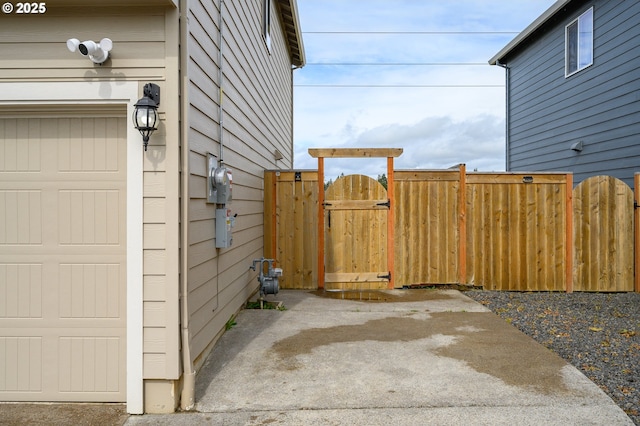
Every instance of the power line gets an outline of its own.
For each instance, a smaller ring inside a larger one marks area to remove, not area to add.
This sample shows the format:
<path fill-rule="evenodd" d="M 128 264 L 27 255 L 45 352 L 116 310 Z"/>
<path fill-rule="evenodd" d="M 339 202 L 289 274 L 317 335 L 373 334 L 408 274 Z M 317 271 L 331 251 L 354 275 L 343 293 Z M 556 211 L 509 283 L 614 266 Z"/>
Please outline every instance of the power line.
<path fill-rule="evenodd" d="M 515 31 L 303 31 L 302 34 L 308 34 L 331 35 L 335 34 L 352 35 L 431 35 L 516 35 L 520 33 Z"/>
<path fill-rule="evenodd" d="M 488 66 L 488 62 L 448 62 L 450 63 L 442 62 L 439 63 L 435 62 L 420 62 L 398 63 L 385 63 L 381 62 L 377 63 L 367 63 L 329 62 L 317 62 L 313 63 L 306 63 L 305 66 L 375 66 Z"/>
<path fill-rule="evenodd" d="M 506 87 L 502 84 L 494 85 L 488 84 L 484 85 L 480 84 L 475 84 L 463 85 L 465 84 L 451 85 L 444 84 L 436 85 L 421 84 L 411 85 L 397 85 L 391 84 L 387 85 L 383 84 L 294 84 L 294 87 L 330 88 L 501 88 Z"/>

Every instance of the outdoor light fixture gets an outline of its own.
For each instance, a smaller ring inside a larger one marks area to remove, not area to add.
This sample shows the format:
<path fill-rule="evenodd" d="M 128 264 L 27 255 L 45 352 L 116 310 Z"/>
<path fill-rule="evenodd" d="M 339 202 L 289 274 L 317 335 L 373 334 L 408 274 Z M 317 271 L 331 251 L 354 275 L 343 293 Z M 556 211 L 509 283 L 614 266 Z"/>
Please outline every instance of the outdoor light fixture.
<path fill-rule="evenodd" d="M 139 130 L 143 138 L 144 148 L 146 152 L 150 135 L 157 129 L 158 118 L 158 114 L 157 110 L 160 103 L 160 88 L 158 85 L 151 83 L 146 83 L 143 89 L 143 98 L 139 99 L 135 105 L 133 116 L 134 127 Z"/>

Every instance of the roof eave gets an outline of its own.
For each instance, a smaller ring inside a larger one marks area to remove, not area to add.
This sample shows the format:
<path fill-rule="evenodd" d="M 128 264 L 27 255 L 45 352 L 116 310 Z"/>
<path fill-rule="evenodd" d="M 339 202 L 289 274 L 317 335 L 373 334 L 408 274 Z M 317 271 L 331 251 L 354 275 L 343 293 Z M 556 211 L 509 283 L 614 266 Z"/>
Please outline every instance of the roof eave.
<path fill-rule="evenodd" d="M 296 0 L 277 0 L 278 7 L 282 20 L 285 35 L 289 49 L 292 65 L 299 67 L 304 66 L 306 60 L 305 57 L 302 35 L 298 13 L 297 2 Z"/>
<path fill-rule="evenodd" d="M 489 61 L 490 66 L 499 64 L 501 59 L 502 59 L 510 53 L 554 16 L 557 13 L 568 4 L 574 0 L 558 0 L 548 9 L 527 27 L 493 57 Z"/>
<path fill-rule="evenodd" d="M 47 8 L 52 7 L 77 7 L 81 6 L 85 7 L 104 7 L 115 6 L 122 7 L 129 6 L 133 7 L 140 6 L 149 7 L 164 6 L 178 8 L 180 0 L 48 0 L 46 4 Z"/>

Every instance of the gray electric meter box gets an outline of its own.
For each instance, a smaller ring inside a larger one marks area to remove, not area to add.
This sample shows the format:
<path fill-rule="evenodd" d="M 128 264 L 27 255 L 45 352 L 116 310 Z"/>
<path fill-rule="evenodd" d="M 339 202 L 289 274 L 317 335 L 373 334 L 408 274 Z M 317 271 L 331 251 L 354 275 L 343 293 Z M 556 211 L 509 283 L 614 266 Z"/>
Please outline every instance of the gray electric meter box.
<path fill-rule="evenodd" d="M 232 238 L 232 229 L 235 224 L 235 217 L 231 215 L 231 210 L 226 208 L 216 209 L 216 232 L 215 236 L 216 244 L 216 248 L 226 248 L 231 247 L 233 239 Z"/>
<path fill-rule="evenodd" d="M 216 157 L 209 153 L 208 158 L 208 166 L 209 174 L 207 194 L 207 203 L 226 204 L 232 200 L 232 171 L 224 166 L 216 167 Z"/>
<path fill-rule="evenodd" d="M 216 184 L 217 190 L 217 204 L 226 204 L 232 201 L 232 171 L 226 167 L 222 166 L 223 167 L 218 167 L 214 173 L 214 180 Z"/>

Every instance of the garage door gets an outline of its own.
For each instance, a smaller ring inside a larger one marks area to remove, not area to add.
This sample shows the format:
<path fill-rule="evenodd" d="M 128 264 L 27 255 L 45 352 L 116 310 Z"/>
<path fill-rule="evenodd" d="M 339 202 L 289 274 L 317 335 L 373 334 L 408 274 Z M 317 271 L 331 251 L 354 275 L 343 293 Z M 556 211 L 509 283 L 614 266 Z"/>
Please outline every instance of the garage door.
<path fill-rule="evenodd" d="M 124 108 L 74 111 L 50 110 L 44 111 L 0 111 L 0 401 L 88 401 L 117 402 L 126 400 L 126 317 L 126 148 L 126 121 Z"/>

